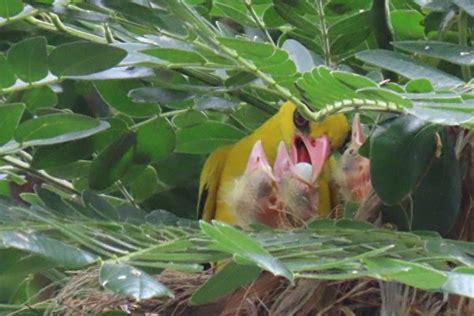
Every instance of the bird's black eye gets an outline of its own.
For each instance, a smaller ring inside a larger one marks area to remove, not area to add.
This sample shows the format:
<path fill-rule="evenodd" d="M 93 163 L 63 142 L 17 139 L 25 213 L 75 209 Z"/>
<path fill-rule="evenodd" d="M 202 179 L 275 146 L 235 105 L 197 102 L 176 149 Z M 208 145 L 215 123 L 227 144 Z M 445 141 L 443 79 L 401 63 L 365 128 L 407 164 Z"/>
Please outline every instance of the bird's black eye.
<path fill-rule="evenodd" d="M 294 112 L 293 119 L 295 126 L 301 130 L 304 130 L 308 128 L 309 123 L 297 110 Z"/>

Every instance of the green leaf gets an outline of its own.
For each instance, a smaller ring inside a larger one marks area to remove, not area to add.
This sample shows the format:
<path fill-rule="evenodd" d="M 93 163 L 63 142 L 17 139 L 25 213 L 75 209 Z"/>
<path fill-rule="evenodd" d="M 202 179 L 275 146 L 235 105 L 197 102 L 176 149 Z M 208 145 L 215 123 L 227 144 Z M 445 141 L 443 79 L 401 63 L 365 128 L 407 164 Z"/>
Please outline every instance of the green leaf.
<path fill-rule="evenodd" d="M 225 123 L 208 121 L 208 122 L 202 124 L 180 129 L 176 132 L 176 151 L 183 153 L 203 154 L 208 153 L 221 146 L 233 143 L 246 135 L 243 132 Z"/>
<path fill-rule="evenodd" d="M 443 235 L 447 234 L 453 226 L 455 222 L 461 206 L 462 188 L 462 180 L 461 167 L 455 153 L 454 143 L 444 130 L 441 134 L 441 156 L 438 158 L 433 157 L 429 169 L 423 176 L 412 197 L 413 211 L 412 229 L 419 230 L 431 230 L 436 231 Z"/>
<path fill-rule="evenodd" d="M 463 81 L 458 78 L 441 71 L 437 69 L 417 61 L 405 55 L 395 52 L 386 50 L 376 49 L 374 50 L 368 50 L 357 53 L 356 57 L 365 62 L 379 67 L 383 69 L 389 70 L 399 74 L 409 79 L 428 78 L 437 88 L 445 88 L 457 86 L 463 84 Z"/>
<path fill-rule="evenodd" d="M 403 260 L 387 258 L 372 258 L 368 259 L 364 259 L 365 264 L 371 269 L 386 269 L 395 268 L 400 269 L 403 271 L 392 273 L 387 273 L 383 275 L 383 278 L 387 280 L 394 280 L 405 284 L 411 286 L 422 289 L 437 289 L 443 286 L 448 279 L 447 275 L 428 266 L 416 263 L 404 261 Z"/>
<path fill-rule="evenodd" d="M 474 52 L 472 47 L 463 46 L 456 44 L 446 42 L 428 41 L 401 41 L 392 43 L 396 48 L 416 54 L 437 58 L 443 60 L 459 65 L 463 65 L 470 66 L 474 65 Z"/>
<path fill-rule="evenodd" d="M 428 125 L 424 122 L 412 116 L 403 116 L 394 119 L 376 129 L 370 139 L 370 171 L 372 184 L 375 191 L 382 201 L 390 205 L 398 203 L 412 191 L 422 175 L 426 170 L 431 159 L 435 153 L 435 134 L 439 127 L 432 125 Z"/>
<path fill-rule="evenodd" d="M 183 128 L 192 126 L 197 125 L 203 123 L 207 121 L 207 117 L 203 112 L 199 111 L 187 111 L 189 112 L 182 113 L 177 115 L 173 117 L 172 121 L 174 125 L 178 128 Z"/>
<path fill-rule="evenodd" d="M 169 48 L 155 48 L 143 50 L 143 53 L 159 58 L 165 61 L 174 65 L 203 65 L 207 62 L 201 55 L 193 51 L 189 51 Z"/>
<path fill-rule="evenodd" d="M 281 48 L 285 50 L 289 55 L 289 56 L 296 66 L 298 71 L 302 73 L 309 71 L 316 66 L 316 64 L 310 51 L 300 43 L 293 39 L 287 39 L 283 44 Z"/>
<path fill-rule="evenodd" d="M 15 104 L 0 104 L 0 146 L 6 143 L 12 139 L 25 109 L 25 105 L 20 103 Z"/>
<path fill-rule="evenodd" d="M 13 16 L 17 15 L 23 11 L 23 4 L 21 0 L 0 0 L 0 17 L 7 18 L 13 17 Z"/>
<path fill-rule="evenodd" d="M 133 161 L 134 149 L 137 143 L 137 135 L 133 132 L 126 132 L 107 147 L 93 159 L 89 174 L 89 185 L 91 189 L 98 190 L 103 190 L 107 188 L 122 177 L 131 167 Z"/>
<path fill-rule="evenodd" d="M 405 88 L 406 92 L 411 93 L 427 93 L 435 91 L 430 81 L 426 79 L 422 78 L 420 79 L 411 80 L 406 84 Z"/>
<path fill-rule="evenodd" d="M 423 120 L 434 123 L 444 125 L 460 125 L 472 121 L 474 114 L 474 100 L 468 100 L 462 103 L 425 102 L 415 102 L 413 108 L 406 109 L 407 112 Z"/>
<path fill-rule="evenodd" d="M 146 162 L 157 161 L 165 157 L 173 152 L 176 143 L 176 139 L 174 131 L 169 122 L 163 118 L 157 118 L 139 127 L 136 132 L 137 136 L 137 143 L 134 158 L 134 162 Z"/>
<path fill-rule="evenodd" d="M 122 264 L 105 263 L 100 270 L 100 281 L 101 285 L 117 294 L 124 295 L 131 297 L 138 301 L 148 299 L 155 297 L 172 297 L 174 296 L 168 288 L 154 279 L 154 278 L 143 271 L 128 265 Z"/>
<path fill-rule="evenodd" d="M 363 11 L 347 17 L 340 20 L 331 26 L 328 31 L 328 34 L 331 40 L 331 44 L 330 48 L 331 54 L 338 55 L 348 55 L 366 41 L 371 33 L 371 16 L 370 11 Z"/>
<path fill-rule="evenodd" d="M 12 248 L 19 249 L 42 256 L 52 261 L 62 267 L 71 269 L 75 268 L 79 268 L 92 263 L 98 258 L 86 252 L 57 240 L 32 233 L 8 231 L 0 232 L 0 248 Z"/>
<path fill-rule="evenodd" d="M 103 196 L 101 196 L 94 192 L 88 190 L 84 190 L 82 196 L 84 204 L 87 208 L 92 210 L 102 218 L 112 221 L 119 221 L 119 214 L 115 207 L 110 204 Z"/>
<path fill-rule="evenodd" d="M 270 74 L 279 84 L 289 88 L 293 87 L 294 83 L 300 76 L 297 70 L 295 63 L 290 59 L 288 54 L 285 50 L 275 47 L 269 43 L 257 42 L 241 38 L 235 38 L 219 37 L 218 40 L 221 44 L 236 51 L 238 55 L 249 60 L 261 71 Z"/>
<path fill-rule="evenodd" d="M 8 50 L 7 57 L 8 62 L 12 68 L 13 72 L 22 80 L 28 83 L 40 80 L 47 76 L 48 72 L 48 65 L 46 41 L 45 37 L 32 37 L 21 41 L 15 44 Z"/>
<path fill-rule="evenodd" d="M 85 139 L 47 146 L 38 147 L 34 152 L 31 167 L 39 170 L 59 167 L 88 157 L 93 152 L 93 142 L 91 138 L 85 138 Z"/>
<path fill-rule="evenodd" d="M 474 271 L 471 267 L 469 271 L 461 272 L 462 270 L 458 272 L 457 269 L 454 269 L 454 272 L 447 272 L 448 279 L 446 283 L 442 286 L 442 290 L 448 293 L 459 295 L 467 297 L 474 298 Z"/>
<path fill-rule="evenodd" d="M 461 8 L 465 11 L 471 16 L 474 16 L 474 5 L 471 0 L 452 0 L 452 2 Z"/>
<path fill-rule="evenodd" d="M 33 112 L 41 108 L 48 108 L 56 106 L 58 102 L 58 98 L 55 92 L 48 86 L 44 86 L 26 91 L 23 96 L 22 99 L 28 109 Z"/>
<path fill-rule="evenodd" d="M 143 84 L 138 80 L 106 80 L 102 81 L 96 81 L 94 85 L 104 101 L 110 106 L 120 112 L 135 117 L 147 117 L 159 113 L 161 108 L 155 103 L 135 103 L 128 96 L 129 92 L 135 89 L 143 87 Z"/>
<path fill-rule="evenodd" d="M 13 71 L 11 66 L 8 63 L 6 58 L 1 54 L 0 55 L 0 73 L 2 74 L 0 77 L 0 90 L 4 88 L 7 88 L 15 84 L 16 80 L 16 77 Z"/>
<path fill-rule="evenodd" d="M 108 128 L 109 124 L 84 115 L 65 113 L 58 113 L 39 117 L 28 120 L 20 124 L 16 131 L 14 136 L 16 141 L 20 143 L 26 143 L 30 146 L 50 145 L 85 138 Z"/>
<path fill-rule="evenodd" d="M 243 260 L 255 265 L 272 273 L 277 276 L 283 276 L 291 282 L 293 283 L 293 277 L 292 273 L 257 242 L 246 233 L 231 226 L 217 221 L 213 221 L 212 225 L 200 220 L 201 230 L 210 238 L 214 241 L 219 249 L 234 255 L 234 259 Z"/>
<path fill-rule="evenodd" d="M 252 282 L 259 276 L 262 270 L 257 267 L 240 265 L 233 262 L 227 264 L 194 292 L 190 299 L 191 304 L 198 305 L 212 302 L 224 296 L 233 292 L 239 288 Z"/>
<path fill-rule="evenodd" d="M 180 101 L 184 101 L 192 98 L 194 96 L 187 92 L 180 91 L 176 90 L 166 89 L 155 87 L 145 87 L 141 88 L 134 89 L 129 92 L 129 96 L 134 102 L 141 103 L 159 103 L 166 104 L 172 102 Z"/>
<path fill-rule="evenodd" d="M 81 76 L 101 72 L 117 65 L 126 57 L 127 53 L 126 51 L 120 48 L 104 44 L 85 42 L 74 42 L 63 44 L 53 49 L 49 57 L 50 68 L 52 73 L 59 77 L 66 76 Z"/>
<path fill-rule="evenodd" d="M 418 11 L 414 10 L 394 10 L 390 12 L 391 18 L 390 20 L 392 25 L 395 38 L 399 39 L 423 39 L 425 34 L 423 24 L 424 18 L 422 14 Z"/>
<path fill-rule="evenodd" d="M 140 202 L 145 200 L 151 196 L 157 191 L 158 187 L 158 178 L 156 170 L 152 166 L 148 166 L 131 184 L 131 193 L 133 197 L 134 197 L 136 201 Z"/>

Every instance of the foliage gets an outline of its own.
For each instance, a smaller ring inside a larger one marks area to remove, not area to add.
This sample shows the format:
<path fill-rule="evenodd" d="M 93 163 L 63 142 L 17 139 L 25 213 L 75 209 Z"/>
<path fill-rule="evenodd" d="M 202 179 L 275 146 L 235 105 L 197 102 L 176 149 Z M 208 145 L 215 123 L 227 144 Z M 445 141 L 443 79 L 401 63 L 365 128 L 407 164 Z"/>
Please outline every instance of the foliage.
<path fill-rule="evenodd" d="M 463 1 L 393 1 L 179 0 L 90 1 L 0 0 L 0 194 L 33 205 L 29 208 L 4 204 L 0 208 L 0 247 L 4 257 L 18 258 L 4 263 L 0 277 L 18 274 L 20 279 L 37 272 L 58 285 L 68 277 L 63 270 L 100 265 L 102 286 L 140 300 L 158 295 L 171 296 L 171 292 L 148 275 L 165 268 L 198 272 L 202 263 L 231 258 L 239 265 L 258 266 L 248 271 L 250 282 L 260 268 L 288 278 L 349 279 L 365 277 L 397 281 L 420 288 L 473 296 L 472 287 L 459 285 L 472 283 L 472 244 L 441 239 L 439 235 L 383 230 L 346 219 L 340 221 L 318 220 L 308 228 L 292 232 L 260 230 L 247 236 L 237 229 L 218 223 L 208 224 L 179 219 L 161 210 L 166 209 L 183 218 L 194 218 L 198 177 L 204 156 L 221 145 L 233 143 L 251 132 L 277 110 L 282 101 L 291 100 L 306 118 L 317 121 L 335 112 L 361 112 L 371 134 L 361 153 L 370 158 L 372 183 L 386 210 L 384 214 L 402 230 L 432 230 L 446 236 L 456 221 L 462 199 L 463 155 L 474 125 L 474 108 L 471 78 L 472 54 L 471 42 L 472 8 Z M 32 177 L 41 185 L 28 192 Z M 448 126 L 464 126 L 453 136 Z M 212 299 L 203 292 L 196 294 L 200 301 Z M 15 193 L 22 184 L 20 197 Z"/>

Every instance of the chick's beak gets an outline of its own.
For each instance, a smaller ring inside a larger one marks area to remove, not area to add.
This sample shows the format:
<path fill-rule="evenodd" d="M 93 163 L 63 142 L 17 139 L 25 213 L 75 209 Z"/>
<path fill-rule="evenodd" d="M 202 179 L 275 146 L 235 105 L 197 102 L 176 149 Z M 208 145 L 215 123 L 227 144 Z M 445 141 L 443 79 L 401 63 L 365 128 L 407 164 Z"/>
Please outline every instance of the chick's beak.
<path fill-rule="evenodd" d="M 365 139 L 362 129 L 362 126 L 360 121 L 360 117 L 359 113 L 356 113 L 353 119 L 352 126 L 352 130 L 351 139 L 352 143 L 358 146 L 359 148 L 364 143 Z"/>
<path fill-rule="evenodd" d="M 246 173 L 250 173 L 256 171 L 261 170 L 271 175 L 272 174 L 272 170 L 266 155 L 261 141 L 259 139 L 254 145 L 249 156 L 247 163 Z"/>

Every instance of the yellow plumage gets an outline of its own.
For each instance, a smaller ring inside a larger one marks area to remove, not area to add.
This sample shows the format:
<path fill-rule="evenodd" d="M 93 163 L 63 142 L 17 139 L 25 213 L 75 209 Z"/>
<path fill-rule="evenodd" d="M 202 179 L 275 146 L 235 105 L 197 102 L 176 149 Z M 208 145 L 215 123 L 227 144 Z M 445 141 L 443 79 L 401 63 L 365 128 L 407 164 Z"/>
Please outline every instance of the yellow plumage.
<path fill-rule="evenodd" d="M 236 179 L 244 173 L 249 155 L 255 143 L 260 139 L 270 164 L 274 162 L 277 152 L 278 145 L 282 141 L 287 145 L 291 143 L 296 132 L 296 128 L 293 118 L 296 107 L 292 102 L 287 102 L 281 106 L 279 111 L 252 133 L 235 144 L 219 148 L 210 155 L 203 168 L 200 179 L 199 198 L 199 217 L 205 220 L 215 219 L 235 225 L 236 220 L 225 200 L 226 192 Z M 307 132 L 308 136 L 316 138 L 324 135 L 328 136 L 333 149 L 339 148 L 343 143 L 349 131 L 349 125 L 344 115 L 337 114 L 327 117 L 324 121 L 316 123 L 311 122 Z M 319 210 L 321 215 L 327 215 L 332 208 L 330 184 L 330 169 L 335 160 L 331 157 L 326 163 L 325 168 L 318 182 L 320 191 Z"/>

